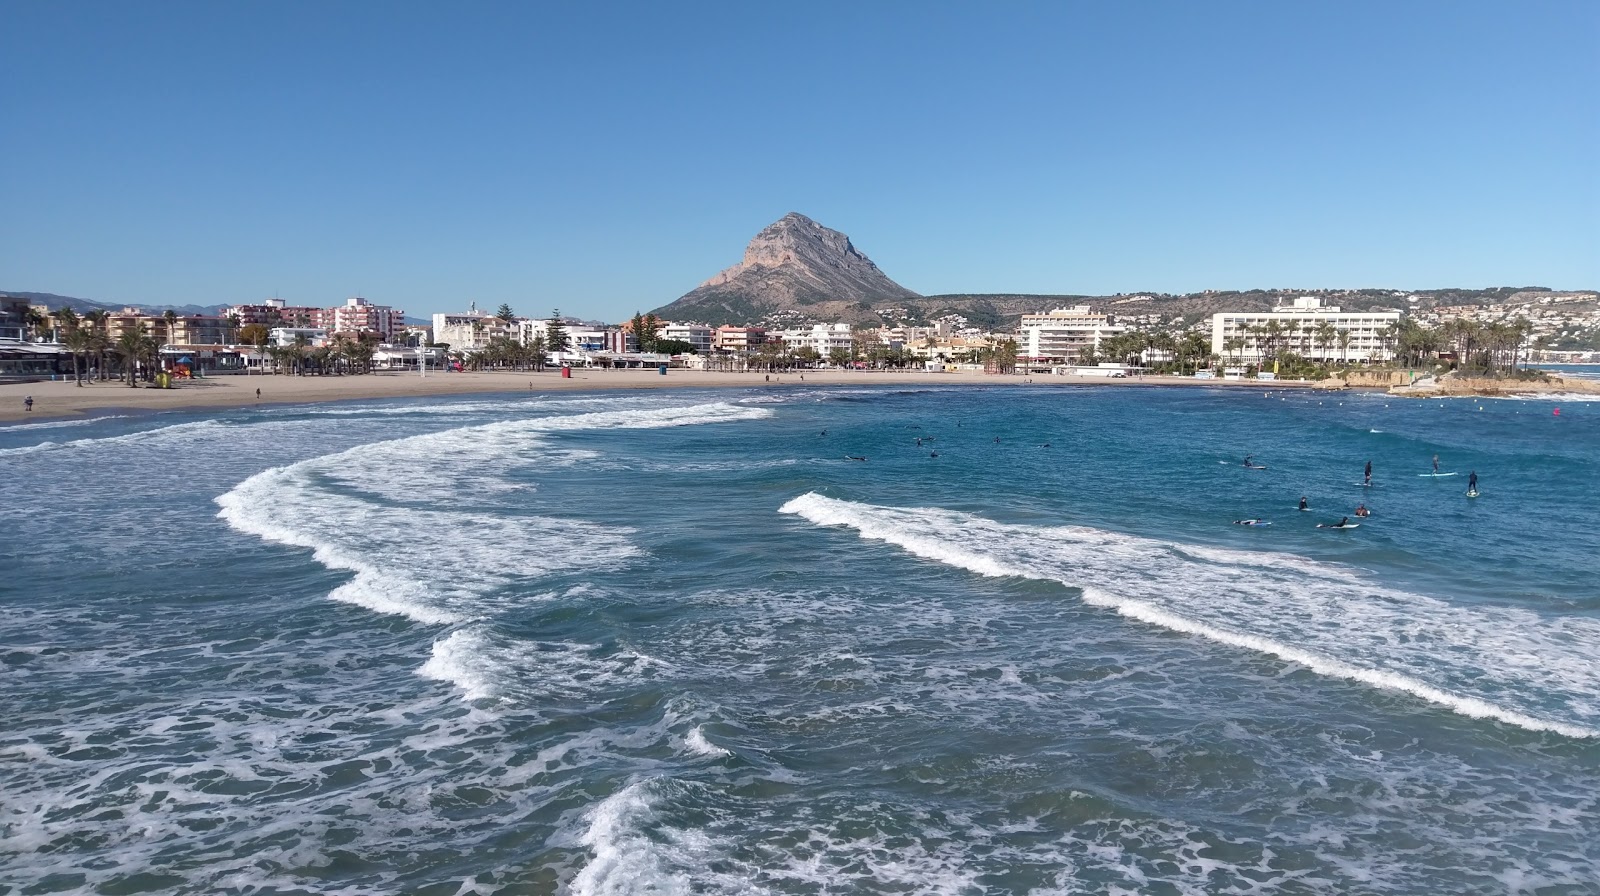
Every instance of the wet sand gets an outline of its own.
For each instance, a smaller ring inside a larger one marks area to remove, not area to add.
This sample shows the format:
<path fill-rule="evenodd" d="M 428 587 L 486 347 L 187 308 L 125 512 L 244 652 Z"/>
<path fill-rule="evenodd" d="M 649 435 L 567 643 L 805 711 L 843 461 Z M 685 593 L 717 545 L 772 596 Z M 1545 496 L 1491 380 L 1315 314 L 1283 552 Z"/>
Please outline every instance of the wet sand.
<path fill-rule="evenodd" d="M 627 370 L 573 369 L 571 378 L 561 378 L 560 371 L 526 372 L 397 373 L 340 376 L 228 375 L 181 382 L 171 389 L 151 388 L 145 383 L 134 389 L 119 381 L 88 382 L 80 388 L 72 380 L 0 385 L 0 420 L 47 419 L 126 410 L 169 411 L 399 397 L 568 390 L 751 387 L 787 388 L 805 386 L 871 385 L 912 386 L 1035 386 L 1042 387 L 1127 386 L 1197 386 L 1257 389 L 1306 388 L 1307 383 L 1207 380 L 1160 376 L 1117 378 L 1038 375 L 1000 375 L 979 373 L 852 371 L 823 370 L 769 374 L 672 369 L 664 377 L 654 368 Z M 24 411 L 24 398 L 31 395 L 35 401 L 33 412 Z"/>

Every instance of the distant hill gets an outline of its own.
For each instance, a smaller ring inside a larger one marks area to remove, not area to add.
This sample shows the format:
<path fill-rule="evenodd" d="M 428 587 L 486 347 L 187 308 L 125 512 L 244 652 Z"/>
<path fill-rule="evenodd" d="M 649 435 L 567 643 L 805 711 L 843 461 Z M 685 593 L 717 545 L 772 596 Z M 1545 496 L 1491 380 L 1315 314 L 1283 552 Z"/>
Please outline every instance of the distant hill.
<path fill-rule="evenodd" d="M 668 320 L 691 320 L 714 325 L 757 322 L 789 310 L 820 320 L 866 321 L 875 306 L 917 298 L 918 294 L 892 281 L 842 233 L 823 226 L 800 213 L 790 213 L 759 232 L 747 246 L 741 262 L 717 274 L 677 300 L 653 312 Z"/>
<path fill-rule="evenodd" d="M 1265 311 L 1307 294 L 1347 310 L 1424 310 L 1443 305 L 1503 303 L 1516 294 L 1551 292 L 1541 287 L 1413 290 L 1373 289 L 1288 289 L 1210 290 L 1188 294 L 1128 293 L 1106 296 L 1063 294 L 961 294 L 919 295 L 892 280 L 845 236 L 799 213 L 790 213 L 759 232 L 746 247 L 743 260 L 653 313 L 664 319 L 715 325 L 740 324 L 779 327 L 825 322 L 845 322 L 856 326 L 923 325 L 943 319 L 986 330 L 1015 329 L 1021 315 L 1074 305 L 1090 305 L 1094 310 L 1126 318 L 1153 318 L 1190 325 L 1221 311 Z"/>
<path fill-rule="evenodd" d="M 53 310 L 69 307 L 78 312 L 101 310 L 116 312 L 128 307 L 138 308 L 153 314 L 160 314 L 169 309 L 182 316 L 199 315 L 217 315 L 228 306 L 224 304 L 203 306 L 195 305 L 145 305 L 125 303 L 106 303 L 75 297 L 47 293 L 0 290 L 0 294 L 26 298 L 32 303 L 44 305 Z"/>
<path fill-rule="evenodd" d="M 47 293 L 0 290 L 0 294 L 26 298 L 32 303 L 44 305 L 53 310 L 68 307 L 79 313 L 95 310 L 118 312 L 127 307 L 139 309 L 149 314 L 158 315 L 169 309 L 182 316 L 203 315 L 212 316 L 221 315 L 227 308 L 236 303 L 229 303 L 203 306 L 197 305 L 150 305 L 126 303 L 104 303 L 82 298 Z M 431 319 L 408 317 L 404 318 L 406 325 L 431 326 Z"/>

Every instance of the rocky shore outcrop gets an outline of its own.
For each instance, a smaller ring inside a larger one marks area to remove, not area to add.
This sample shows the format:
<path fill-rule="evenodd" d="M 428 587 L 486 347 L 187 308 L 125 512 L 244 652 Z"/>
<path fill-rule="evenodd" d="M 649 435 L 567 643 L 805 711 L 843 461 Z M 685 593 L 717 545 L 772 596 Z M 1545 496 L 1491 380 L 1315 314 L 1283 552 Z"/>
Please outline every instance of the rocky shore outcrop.
<path fill-rule="evenodd" d="M 1452 372 L 1437 377 L 1419 378 L 1415 383 L 1390 387 L 1389 393 L 1396 396 L 1425 398 L 1440 397 L 1464 397 L 1468 396 L 1491 397 L 1553 395 L 1571 394 L 1600 395 L 1600 381 L 1554 376 L 1544 380 L 1462 376 Z"/>

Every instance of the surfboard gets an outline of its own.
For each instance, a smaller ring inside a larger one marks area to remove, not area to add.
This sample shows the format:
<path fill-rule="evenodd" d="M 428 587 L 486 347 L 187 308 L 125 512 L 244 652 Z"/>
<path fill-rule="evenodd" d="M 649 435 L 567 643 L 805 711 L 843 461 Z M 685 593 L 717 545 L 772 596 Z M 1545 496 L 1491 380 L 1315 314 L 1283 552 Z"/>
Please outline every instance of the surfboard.
<path fill-rule="evenodd" d="M 1259 519 L 1234 520 L 1232 524 L 1244 526 L 1267 526 L 1272 525 L 1270 521 Z"/>
<path fill-rule="evenodd" d="M 1469 490 L 1464 494 L 1469 498 L 1475 498 L 1479 496 L 1480 492 L 1475 489 L 1471 489 L 1473 490 Z"/>
<path fill-rule="evenodd" d="M 1296 508 L 1302 512 L 1311 512 L 1313 508 L 1307 507 L 1300 507 Z"/>
<path fill-rule="evenodd" d="M 1351 529 L 1358 528 L 1360 524 L 1356 523 L 1351 523 L 1342 525 L 1336 524 L 1331 524 L 1319 523 L 1316 528 L 1337 529 Z"/>
<path fill-rule="evenodd" d="M 1258 470 L 1263 470 L 1267 469 L 1267 465 L 1245 465 L 1245 469 Z"/>
<path fill-rule="evenodd" d="M 1452 477 L 1459 474 L 1456 472 L 1429 472 L 1427 473 L 1417 474 L 1421 477 L 1425 478 L 1448 477 Z"/>

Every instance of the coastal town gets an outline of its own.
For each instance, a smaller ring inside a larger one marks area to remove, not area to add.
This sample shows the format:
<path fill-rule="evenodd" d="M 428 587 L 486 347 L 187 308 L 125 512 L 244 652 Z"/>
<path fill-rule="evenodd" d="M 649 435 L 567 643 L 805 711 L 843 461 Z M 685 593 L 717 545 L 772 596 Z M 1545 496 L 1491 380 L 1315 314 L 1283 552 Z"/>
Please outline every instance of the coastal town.
<path fill-rule="evenodd" d="M 404 311 L 357 296 L 331 307 L 292 305 L 279 298 L 227 306 L 218 314 L 182 314 L 127 307 L 115 312 L 57 307 L 0 294 L 0 381 L 110 379 L 163 386 L 190 378 L 233 374 L 340 375 L 353 373 L 620 368 L 717 371 L 870 370 L 1119 378 L 1149 373 L 1224 380 L 1324 379 L 1342 371 L 1480 360 L 1482 366 L 1599 362 L 1600 294 L 1521 291 L 1502 303 L 1410 309 L 1416 298 L 1396 291 L 1394 307 L 1346 311 L 1325 295 L 1298 295 L 1271 309 L 1182 316 L 1156 312 L 1151 297 L 1131 296 L 1022 314 L 1014 329 L 984 330 L 953 314 L 923 325 L 795 322 L 788 326 L 712 325 L 642 314 L 615 324 L 593 323 L 555 311 L 541 318 L 517 314 L 508 306 L 434 314 L 429 323 L 408 322 Z"/>

